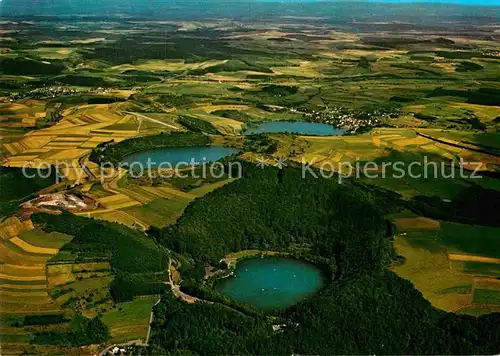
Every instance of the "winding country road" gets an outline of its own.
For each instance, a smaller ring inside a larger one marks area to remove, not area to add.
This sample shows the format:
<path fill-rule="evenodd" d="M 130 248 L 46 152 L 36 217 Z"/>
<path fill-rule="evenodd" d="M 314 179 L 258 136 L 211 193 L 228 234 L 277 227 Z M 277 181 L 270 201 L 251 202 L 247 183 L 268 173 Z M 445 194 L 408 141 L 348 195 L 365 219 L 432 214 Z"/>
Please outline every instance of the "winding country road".
<path fill-rule="evenodd" d="M 188 303 L 204 302 L 206 303 L 213 304 L 213 302 L 205 300 L 200 299 L 196 297 L 191 296 L 185 293 L 180 290 L 180 286 L 175 284 L 172 279 L 171 274 L 171 268 L 172 260 L 173 259 L 169 258 L 169 265 L 168 270 L 169 278 L 169 282 L 165 282 L 165 283 L 170 285 L 172 293 L 173 293 L 175 297 L 179 298 Z"/>
<path fill-rule="evenodd" d="M 179 298 L 188 303 L 204 302 L 206 303 L 213 304 L 213 302 L 200 299 L 189 295 L 185 293 L 180 290 L 180 286 L 175 284 L 172 279 L 171 272 L 172 260 L 169 256 L 168 273 L 169 277 L 169 281 L 164 283 L 170 286 L 172 292 L 175 297 Z M 154 314 L 152 309 L 150 317 L 149 325 L 145 343 L 141 340 L 133 340 L 126 343 L 118 344 L 114 344 L 107 347 L 101 352 L 100 351 L 99 356 L 103 356 L 107 354 L 110 350 L 116 346 L 120 348 L 127 346 L 135 345 L 144 347 L 148 346 L 149 340 L 151 333 L 151 324 L 153 320 Z M 161 300 L 161 296 L 153 306 L 153 309 Z"/>

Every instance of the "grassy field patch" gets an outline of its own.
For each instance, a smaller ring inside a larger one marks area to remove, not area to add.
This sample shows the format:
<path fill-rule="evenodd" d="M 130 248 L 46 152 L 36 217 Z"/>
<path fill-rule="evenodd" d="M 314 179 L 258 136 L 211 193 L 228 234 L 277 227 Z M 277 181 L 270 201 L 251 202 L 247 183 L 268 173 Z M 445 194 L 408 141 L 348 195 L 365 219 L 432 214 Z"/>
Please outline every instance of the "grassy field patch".
<path fill-rule="evenodd" d="M 399 218 L 395 220 L 396 227 L 400 230 L 417 229 L 440 229 L 440 222 L 436 220 L 431 219 L 422 217 L 417 217 L 415 218 Z"/>
<path fill-rule="evenodd" d="M 182 214 L 184 210 L 191 201 L 189 198 L 176 197 L 169 199 L 161 198 L 157 198 L 142 206 L 128 208 L 124 210 L 129 214 L 152 226 L 163 227 L 175 222 Z"/>
<path fill-rule="evenodd" d="M 464 272 L 473 275 L 480 275 L 496 277 L 500 277 L 500 264 L 486 263 L 482 262 L 468 261 L 451 261 L 451 268 L 460 272 Z"/>
<path fill-rule="evenodd" d="M 414 232 L 409 232 L 407 237 L 397 237 L 395 241 L 395 248 L 397 252 L 405 258 L 405 262 L 401 265 L 393 267 L 392 270 L 400 276 L 411 281 L 415 286 L 434 306 L 447 311 L 453 311 L 471 304 L 472 300 L 472 291 L 473 277 L 458 273 L 450 269 L 446 253 L 440 244 L 439 240 L 426 240 L 423 236 L 417 246 L 414 241 L 416 237 Z M 425 240 L 425 250 L 421 247 L 424 243 Z"/>
<path fill-rule="evenodd" d="M 495 304 L 500 305 L 500 290 L 482 289 L 475 289 L 474 294 L 474 303 L 481 304 Z"/>
<path fill-rule="evenodd" d="M 459 286 L 456 286 L 445 288 L 440 291 L 439 292 L 443 294 L 449 294 L 447 293 L 458 294 L 471 294 L 472 292 L 472 285 L 463 285 Z"/>
<path fill-rule="evenodd" d="M 20 235 L 20 239 L 31 245 L 52 249 L 59 249 L 65 244 L 71 241 L 72 236 L 61 233 L 55 232 L 47 233 L 40 229 L 33 229 L 25 232 Z"/>
<path fill-rule="evenodd" d="M 146 340 L 147 332 L 149 326 L 149 322 L 153 304 L 158 300 L 158 296 L 147 296 L 145 297 L 137 297 L 131 302 L 118 303 L 113 310 L 105 312 L 102 318 L 103 322 L 110 327 L 111 331 L 112 341 L 116 343 L 139 339 Z"/>
<path fill-rule="evenodd" d="M 497 236 L 500 236 L 500 228 L 459 224 L 447 222 L 441 223 L 442 229 L 442 240 L 444 245 L 446 245 L 450 252 L 460 254 L 460 253 L 495 258 L 500 258 L 500 241 Z"/>

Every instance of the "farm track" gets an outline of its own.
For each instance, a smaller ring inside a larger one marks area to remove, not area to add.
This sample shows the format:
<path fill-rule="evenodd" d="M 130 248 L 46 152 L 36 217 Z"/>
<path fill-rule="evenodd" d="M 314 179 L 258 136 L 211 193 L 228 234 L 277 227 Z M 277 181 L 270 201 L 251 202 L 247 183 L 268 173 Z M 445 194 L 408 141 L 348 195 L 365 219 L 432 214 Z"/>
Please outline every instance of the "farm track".
<path fill-rule="evenodd" d="M 163 126 L 165 126 L 175 130 L 179 130 L 179 128 L 175 126 L 171 125 L 156 119 L 151 118 L 139 113 L 124 111 L 123 113 L 134 115 L 139 118 L 142 119 L 159 124 Z"/>

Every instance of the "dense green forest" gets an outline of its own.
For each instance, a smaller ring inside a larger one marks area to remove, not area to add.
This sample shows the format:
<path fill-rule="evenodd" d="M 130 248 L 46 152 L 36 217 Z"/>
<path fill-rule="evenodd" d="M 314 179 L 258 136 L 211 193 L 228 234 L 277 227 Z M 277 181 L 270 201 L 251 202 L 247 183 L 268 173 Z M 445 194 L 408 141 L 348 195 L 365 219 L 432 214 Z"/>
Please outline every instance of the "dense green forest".
<path fill-rule="evenodd" d="M 175 299 L 170 295 L 165 295 L 155 309 L 152 338 L 148 349 L 137 349 L 134 354 L 149 355 L 160 355 L 172 353 L 227 354 L 424 354 L 495 354 L 500 348 L 500 314 L 489 314 L 478 318 L 439 311 L 433 308 L 409 282 L 388 271 L 376 270 L 367 272 L 361 276 L 330 284 L 316 295 L 282 313 L 276 324 L 286 324 L 282 333 L 272 332 L 272 322 L 262 317 L 252 317 L 219 304 L 212 305 L 205 303 L 187 304 Z"/>
<path fill-rule="evenodd" d="M 37 196 L 33 194 L 42 189 L 50 186 L 56 183 L 56 169 L 38 169 L 25 168 L 25 175 L 22 168 L 6 167 L 0 166 L 0 190 L 1 194 L 0 209 L 0 218 L 7 216 L 16 210 L 21 203 Z"/>
<path fill-rule="evenodd" d="M 176 353 L 221 354 L 491 354 L 500 351 L 500 314 L 491 314 L 478 318 L 439 311 L 432 306 L 411 283 L 388 271 L 387 266 L 396 259 L 391 242 L 392 226 L 382 217 L 400 206 L 398 198 L 384 191 L 355 183 L 337 184 L 335 180 L 303 178 L 299 169 L 288 168 L 281 172 L 273 168 L 262 170 L 244 163 L 244 174 L 242 178 L 211 193 L 190 205 L 176 225 L 157 232 L 161 242 L 187 259 L 205 263 L 215 263 L 228 252 L 251 248 L 287 251 L 292 246 L 309 246 L 308 254 L 331 260 L 334 278 L 315 295 L 286 310 L 274 311 L 270 315 L 234 307 L 216 299 L 216 303 L 186 304 L 167 294 L 156 307 L 150 348 L 134 350 L 136 354 L 149 355 Z M 193 283 L 198 275 L 187 270 L 182 272 Z M 285 325 L 281 332 L 273 331 L 272 324 Z"/>
<path fill-rule="evenodd" d="M 133 153 L 157 148 L 168 147 L 199 146 L 210 145 L 210 138 L 202 134 L 179 132 L 167 134 L 164 133 L 156 135 L 132 138 L 115 144 L 109 143 L 103 147 L 98 147 L 91 152 L 90 160 L 97 163 L 105 162 L 109 162 L 115 165 L 119 164 L 124 157 Z"/>
<path fill-rule="evenodd" d="M 372 268 L 388 262 L 392 257 L 391 240 L 386 237 L 388 224 L 382 217 L 396 206 L 392 200 L 371 188 L 361 189 L 351 184 L 338 185 L 335 179 L 316 179 L 310 175 L 303 179 L 299 169 L 286 169 L 283 174 L 279 174 L 279 170 L 274 168 L 263 170 L 247 163 L 241 162 L 244 168 L 242 179 L 227 185 L 204 197 L 201 203 L 196 202 L 188 207 L 176 225 L 161 230 L 159 240 L 172 250 L 188 256 L 200 264 L 210 263 L 216 265 L 221 258 L 228 253 L 248 249 L 283 250 L 291 245 L 312 244 L 311 249 L 316 256 L 329 257 L 342 252 L 343 260 L 352 259 L 363 263 L 349 264 L 349 268 L 344 268 L 344 273 L 354 272 L 360 268 Z"/>

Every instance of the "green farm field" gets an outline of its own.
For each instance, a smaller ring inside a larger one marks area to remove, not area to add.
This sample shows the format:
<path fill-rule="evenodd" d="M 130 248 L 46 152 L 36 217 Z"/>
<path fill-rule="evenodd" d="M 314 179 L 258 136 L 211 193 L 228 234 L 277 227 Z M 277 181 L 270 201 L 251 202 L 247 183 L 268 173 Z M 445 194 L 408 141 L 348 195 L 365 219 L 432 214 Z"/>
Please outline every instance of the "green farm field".
<path fill-rule="evenodd" d="M 401 226 L 395 240 L 395 250 L 406 260 L 401 264 L 392 268 L 397 274 L 413 282 L 417 287 L 432 304 L 440 308 L 451 311 L 461 310 L 462 313 L 475 313 L 484 304 L 496 304 L 494 303 L 484 303 L 480 295 L 487 292 L 482 292 L 481 285 L 489 284 L 493 293 L 498 288 L 497 279 L 500 263 L 490 263 L 482 261 L 482 257 L 496 258 L 500 248 L 500 243 L 497 237 L 500 232 L 499 228 L 466 225 L 440 221 L 436 221 L 437 225 L 427 224 L 429 228 L 423 228 L 417 216 L 410 214 L 399 214 L 395 219 L 396 224 Z"/>

